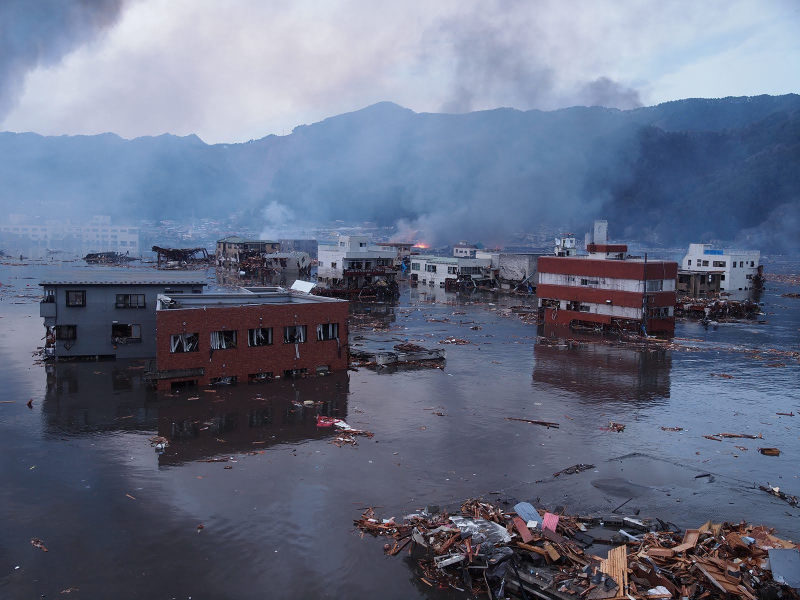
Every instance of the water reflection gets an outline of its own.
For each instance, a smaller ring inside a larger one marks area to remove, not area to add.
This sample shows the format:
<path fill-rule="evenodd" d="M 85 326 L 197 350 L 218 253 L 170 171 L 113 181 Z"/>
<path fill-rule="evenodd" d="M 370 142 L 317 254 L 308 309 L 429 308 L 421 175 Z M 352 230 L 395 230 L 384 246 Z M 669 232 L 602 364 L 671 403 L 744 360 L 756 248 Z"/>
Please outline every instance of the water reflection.
<path fill-rule="evenodd" d="M 332 436 L 335 429 L 316 427 L 317 414 L 346 419 L 349 378 L 346 372 L 335 373 L 322 377 L 240 385 L 210 390 L 189 389 L 167 394 L 153 392 L 144 377 L 144 365 L 139 362 L 116 361 L 91 363 L 55 363 L 47 365 L 47 388 L 43 408 L 47 432 L 54 435 L 86 435 L 100 432 L 129 431 L 156 432 L 171 443 L 159 457 L 159 465 L 174 465 L 224 454 L 254 451 L 278 444 L 295 443 Z"/>
<path fill-rule="evenodd" d="M 368 328 L 387 329 L 396 322 L 396 309 L 398 305 L 398 301 L 386 302 L 371 302 L 354 300 L 349 302 L 349 319 L 351 327 L 361 327 Z"/>
<path fill-rule="evenodd" d="M 230 453 L 258 451 L 277 444 L 291 444 L 332 436 L 334 429 L 317 427 L 316 416 L 320 414 L 347 420 L 347 397 L 349 390 L 349 379 L 346 371 L 322 377 L 237 386 L 219 390 L 214 395 L 201 390 L 198 394 L 185 393 L 168 399 L 158 407 L 158 434 L 171 442 L 159 459 L 160 465 L 174 465 Z"/>
<path fill-rule="evenodd" d="M 581 400 L 588 403 L 609 400 L 633 402 L 666 400 L 670 397 L 672 357 L 669 352 L 662 349 L 642 350 L 611 345 L 613 341 L 563 330 L 555 327 L 547 326 L 541 328 L 544 334 L 534 346 L 534 361 L 533 381 L 577 394 Z"/>

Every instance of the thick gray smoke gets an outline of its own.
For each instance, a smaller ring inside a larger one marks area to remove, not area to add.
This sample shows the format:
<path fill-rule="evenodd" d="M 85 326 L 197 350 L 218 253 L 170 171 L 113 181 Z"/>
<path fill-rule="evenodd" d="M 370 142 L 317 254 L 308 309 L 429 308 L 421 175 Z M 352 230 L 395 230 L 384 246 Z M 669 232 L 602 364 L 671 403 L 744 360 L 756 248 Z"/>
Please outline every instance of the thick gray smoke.
<path fill-rule="evenodd" d="M 122 12 L 126 0 L 1 0 L 0 5 L 0 118 L 7 114 L 14 105 L 22 91 L 26 75 L 38 66 L 46 66 L 58 63 L 66 54 L 92 39 L 115 23 Z"/>
<path fill-rule="evenodd" d="M 423 36 L 422 62 L 427 62 L 441 52 L 452 58 L 452 69 L 448 96 L 440 110 L 446 113 L 465 113 L 485 107 L 477 105 L 476 98 L 492 106 L 511 106 L 523 110 L 535 108 L 545 110 L 574 105 L 599 106 L 628 109 L 642 106 L 638 91 L 604 76 L 561 90 L 557 77 L 558 71 L 564 67 L 558 60 L 575 60 L 575 58 L 554 56 L 552 44 L 547 38 L 548 31 L 537 19 L 536 11 L 518 10 L 519 5 L 514 2 L 492 4 L 492 10 L 466 11 L 459 16 L 443 19 Z"/>

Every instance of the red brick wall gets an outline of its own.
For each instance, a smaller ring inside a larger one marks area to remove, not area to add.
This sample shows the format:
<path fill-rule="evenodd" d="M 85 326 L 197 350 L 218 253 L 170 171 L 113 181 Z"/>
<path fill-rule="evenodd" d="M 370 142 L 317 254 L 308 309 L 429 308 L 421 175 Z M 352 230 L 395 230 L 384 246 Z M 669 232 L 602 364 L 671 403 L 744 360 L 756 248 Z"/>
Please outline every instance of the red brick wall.
<path fill-rule="evenodd" d="M 301 304 L 211 307 L 186 309 L 173 309 L 157 311 L 157 366 L 159 371 L 204 367 L 205 375 L 199 378 L 199 385 L 208 385 L 211 378 L 236 375 L 239 382 L 246 382 L 248 373 L 270 372 L 282 376 L 285 370 L 306 368 L 312 375 L 318 366 L 328 366 L 331 371 L 347 370 L 348 364 L 348 335 L 347 326 L 348 302 L 341 301 Z M 170 335 L 178 333 L 199 333 L 199 348 L 198 352 L 170 353 Z M 237 329 L 237 348 L 210 351 L 210 332 Z M 295 354 L 295 344 L 283 344 L 284 327 L 290 325 L 307 325 L 307 342 L 299 344 L 299 360 Z M 257 327 L 273 328 L 273 342 L 272 346 L 248 347 L 248 329 Z M 340 351 L 336 340 L 317 341 L 317 324 L 338 323 Z M 159 387 L 169 387 L 168 381 Z"/>

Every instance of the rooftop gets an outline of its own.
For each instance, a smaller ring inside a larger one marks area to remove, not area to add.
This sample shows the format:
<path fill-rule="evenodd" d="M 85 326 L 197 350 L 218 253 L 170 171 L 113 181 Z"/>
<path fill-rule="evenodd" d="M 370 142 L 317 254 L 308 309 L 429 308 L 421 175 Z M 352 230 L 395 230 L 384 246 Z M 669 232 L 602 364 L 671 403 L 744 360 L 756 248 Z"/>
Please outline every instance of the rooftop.
<path fill-rule="evenodd" d="M 270 240 L 251 239 L 245 238 L 238 236 L 229 236 L 217 240 L 217 243 L 223 242 L 232 243 L 257 243 L 276 244 L 280 243 L 278 241 Z"/>
<path fill-rule="evenodd" d="M 274 288 L 270 291 L 262 292 L 255 292 L 245 291 L 237 293 L 182 294 L 174 296 L 158 295 L 157 310 L 191 309 L 256 305 L 270 305 L 309 304 L 331 302 L 347 302 L 339 299 L 311 295 L 301 292 L 295 292 L 279 288 Z"/>
<path fill-rule="evenodd" d="M 43 278 L 38 285 L 44 286 L 65 285 L 201 285 L 205 286 L 207 282 L 205 278 L 193 273 L 172 272 L 167 275 L 159 271 L 130 273 L 120 269 L 106 270 L 95 268 L 79 270 L 60 270 L 57 276 Z"/>

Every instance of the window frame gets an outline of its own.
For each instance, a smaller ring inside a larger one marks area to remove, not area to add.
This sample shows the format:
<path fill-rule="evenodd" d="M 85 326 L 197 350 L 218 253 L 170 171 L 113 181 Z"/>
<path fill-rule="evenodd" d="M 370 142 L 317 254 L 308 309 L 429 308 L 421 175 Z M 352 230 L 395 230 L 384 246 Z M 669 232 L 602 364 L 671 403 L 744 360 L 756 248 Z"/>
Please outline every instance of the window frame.
<path fill-rule="evenodd" d="M 58 341 L 73 341 L 77 340 L 77 325 L 57 324 L 59 325 L 55 325 L 55 339 Z M 65 336 L 62 332 L 66 329 L 68 332 L 71 328 L 72 336 Z"/>
<path fill-rule="evenodd" d="M 67 307 L 86 307 L 86 290 L 66 290 L 65 295 L 65 302 Z M 77 303 L 74 299 L 74 295 L 72 301 L 70 296 L 74 294 L 81 294 L 81 301 Z"/>
<path fill-rule="evenodd" d="M 318 324 L 317 329 L 317 341 L 330 341 L 339 339 L 339 325 L 338 321 L 333 323 L 328 323 Z M 327 335 L 330 337 L 325 337 Z"/>
<path fill-rule="evenodd" d="M 182 332 L 184 333 L 170 334 L 170 354 L 179 354 L 199 351 L 199 332 L 194 332 L 190 333 Z M 194 347 L 186 348 L 187 342 L 192 336 L 194 339 Z M 183 349 L 177 351 L 176 338 L 181 338 L 181 346 Z"/>
<path fill-rule="evenodd" d="M 284 327 L 284 344 L 294 344 L 305 343 L 308 337 L 307 334 L 307 325 L 288 325 Z M 296 332 L 299 327 L 301 334 L 301 339 L 297 339 L 291 340 L 289 336 L 290 335 L 289 330 L 291 329 Z"/>
<path fill-rule="evenodd" d="M 115 307 L 119 309 L 133 309 L 146 308 L 146 294 L 116 294 Z M 137 299 L 135 304 L 130 301 L 135 297 Z M 124 298 L 127 298 L 127 305 L 125 302 Z M 139 302 L 141 299 L 141 305 Z"/>
<path fill-rule="evenodd" d="M 248 347 L 265 347 L 274 345 L 274 332 L 272 327 L 257 327 L 253 328 L 248 328 Z M 255 333 L 260 330 L 266 332 L 264 336 L 269 339 L 267 343 L 252 343 L 256 340 Z"/>

